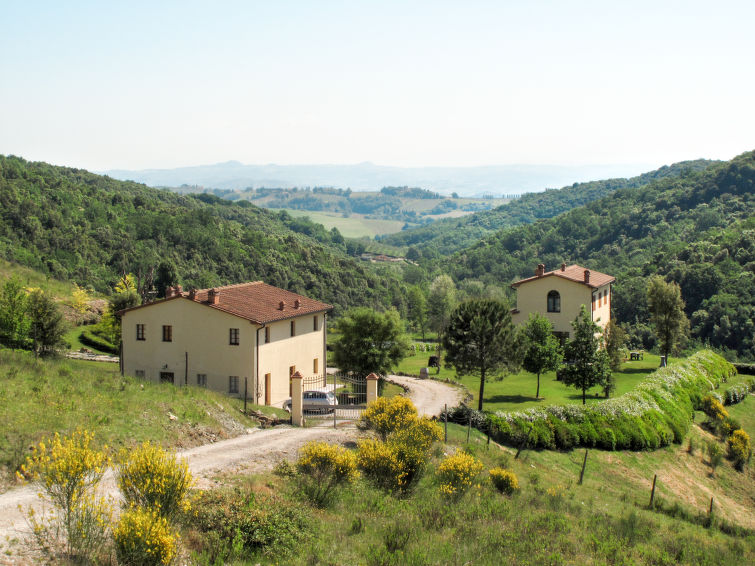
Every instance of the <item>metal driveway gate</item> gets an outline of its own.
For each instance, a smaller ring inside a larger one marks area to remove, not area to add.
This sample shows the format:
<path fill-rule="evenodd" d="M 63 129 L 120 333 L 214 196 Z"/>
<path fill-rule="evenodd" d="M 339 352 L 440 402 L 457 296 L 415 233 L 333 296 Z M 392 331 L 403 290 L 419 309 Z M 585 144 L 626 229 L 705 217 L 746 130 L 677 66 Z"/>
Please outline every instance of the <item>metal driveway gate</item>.
<path fill-rule="evenodd" d="M 303 393 L 302 410 L 306 418 L 314 418 L 333 419 L 334 423 L 338 420 L 355 420 L 360 418 L 367 405 L 367 381 L 365 377 L 357 377 L 344 372 L 340 372 L 324 376 L 303 377 L 302 389 Z M 332 392 L 337 400 L 337 405 L 326 405 L 316 392 L 326 393 Z"/>

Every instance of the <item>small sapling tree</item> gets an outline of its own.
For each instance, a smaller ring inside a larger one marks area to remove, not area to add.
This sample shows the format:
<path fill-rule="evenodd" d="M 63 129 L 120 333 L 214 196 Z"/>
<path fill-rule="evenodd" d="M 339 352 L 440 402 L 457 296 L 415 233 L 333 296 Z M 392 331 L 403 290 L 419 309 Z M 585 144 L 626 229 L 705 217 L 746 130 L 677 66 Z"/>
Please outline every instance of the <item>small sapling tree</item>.
<path fill-rule="evenodd" d="M 549 371 L 555 371 L 561 363 L 563 356 L 558 339 L 553 335 L 552 326 L 549 320 L 538 313 L 533 313 L 521 331 L 523 343 L 523 358 L 522 365 L 525 370 L 537 375 L 537 383 L 536 398 L 539 398 L 540 380 L 541 373 Z"/>
<path fill-rule="evenodd" d="M 668 359 L 669 354 L 677 351 L 685 339 L 689 329 L 689 322 L 684 311 L 684 304 L 679 285 L 675 283 L 667 283 L 661 276 L 655 276 L 649 281 L 647 291 L 648 309 L 650 313 L 650 320 L 660 344 L 661 353 Z"/>
<path fill-rule="evenodd" d="M 600 347 L 600 327 L 592 321 L 583 304 L 579 315 L 572 323 L 575 337 L 566 344 L 565 358 L 568 363 L 562 370 L 562 379 L 566 385 L 581 389 L 583 404 L 586 404 L 586 390 L 597 385 L 605 385 L 611 377 L 608 355 L 605 349 Z"/>

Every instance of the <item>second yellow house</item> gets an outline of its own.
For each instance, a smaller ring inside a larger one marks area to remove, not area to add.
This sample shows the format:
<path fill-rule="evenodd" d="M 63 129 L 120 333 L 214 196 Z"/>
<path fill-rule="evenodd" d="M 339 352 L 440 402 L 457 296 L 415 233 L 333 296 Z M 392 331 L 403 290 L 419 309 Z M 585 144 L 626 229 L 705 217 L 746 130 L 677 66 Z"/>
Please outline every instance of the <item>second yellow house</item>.
<path fill-rule="evenodd" d="M 527 321 L 531 313 L 537 312 L 549 319 L 553 326 L 554 334 L 563 339 L 568 339 L 572 330 L 571 324 L 579 314 L 582 304 L 586 307 L 592 318 L 601 328 L 605 328 L 611 316 L 611 292 L 615 277 L 576 265 L 568 265 L 562 263 L 559 269 L 546 272 L 544 264 L 539 264 L 533 277 L 523 279 L 512 284 L 517 291 L 517 306 L 512 312 L 513 323 L 518 325 Z"/>

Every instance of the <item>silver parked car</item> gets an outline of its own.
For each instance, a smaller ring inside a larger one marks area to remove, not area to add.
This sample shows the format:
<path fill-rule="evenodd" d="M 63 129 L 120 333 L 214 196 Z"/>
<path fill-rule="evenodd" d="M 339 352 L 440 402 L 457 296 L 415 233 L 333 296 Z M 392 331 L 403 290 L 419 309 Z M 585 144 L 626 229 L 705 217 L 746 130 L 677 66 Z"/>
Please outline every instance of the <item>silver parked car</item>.
<path fill-rule="evenodd" d="M 308 390 L 303 392 L 303 409 L 305 413 L 319 413 L 324 412 L 329 413 L 334 410 L 334 406 L 338 405 L 338 401 L 335 395 L 329 391 Z M 291 413 L 292 400 L 289 398 L 284 403 L 282 408 Z"/>

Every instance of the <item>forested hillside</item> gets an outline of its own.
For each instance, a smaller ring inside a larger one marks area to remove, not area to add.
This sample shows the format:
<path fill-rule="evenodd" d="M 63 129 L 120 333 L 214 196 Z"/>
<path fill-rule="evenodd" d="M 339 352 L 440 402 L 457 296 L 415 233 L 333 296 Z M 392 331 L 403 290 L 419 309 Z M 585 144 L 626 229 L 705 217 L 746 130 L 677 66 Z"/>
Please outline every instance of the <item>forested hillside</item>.
<path fill-rule="evenodd" d="M 520 277 L 531 275 L 536 264 L 542 262 L 551 270 L 563 261 L 578 263 L 617 276 L 613 306 L 617 320 L 641 326 L 647 323 L 645 292 L 647 277 L 657 273 L 679 283 L 690 319 L 692 338 L 745 359 L 755 359 L 755 152 L 748 152 L 728 162 L 710 167 L 702 172 L 657 180 L 640 189 L 619 189 L 606 197 L 548 220 L 497 232 L 444 262 L 444 267 L 456 280 L 477 279 L 490 283 L 508 283 Z"/>
<path fill-rule="evenodd" d="M 39 270 L 60 280 L 71 280 L 107 293 L 123 273 L 147 274 L 151 270 L 159 277 L 171 276 L 186 287 L 204 287 L 257 279 L 334 304 L 338 311 L 356 305 L 383 307 L 394 305 L 403 310 L 405 299 L 399 274 L 388 268 L 381 269 L 364 265 L 345 255 L 346 244 L 337 230 L 328 231 L 318 224 L 261 209 L 247 202 L 232 203 L 212 195 L 184 196 L 149 188 L 138 183 L 118 181 L 82 170 L 31 162 L 12 156 L 0 156 L 0 252 L 5 259 Z"/>
<path fill-rule="evenodd" d="M 581 183 L 559 189 L 553 189 L 537 193 L 527 193 L 520 198 L 489 211 L 479 212 L 471 216 L 440 220 L 431 224 L 383 237 L 380 241 L 397 246 L 412 246 L 427 258 L 450 254 L 470 246 L 484 237 L 498 230 L 549 218 L 599 199 L 619 189 L 640 187 L 656 179 L 684 176 L 702 170 L 716 162 L 701 159 L 673 164 L 632 178 L 619 178 Z"/>

